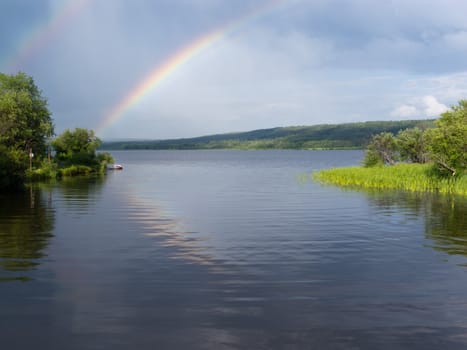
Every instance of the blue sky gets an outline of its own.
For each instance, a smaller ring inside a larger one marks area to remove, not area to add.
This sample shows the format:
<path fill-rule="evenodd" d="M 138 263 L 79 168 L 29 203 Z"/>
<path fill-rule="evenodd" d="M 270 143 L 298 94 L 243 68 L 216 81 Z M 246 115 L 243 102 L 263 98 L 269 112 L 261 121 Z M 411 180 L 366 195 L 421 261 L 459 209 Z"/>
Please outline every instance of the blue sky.
<path fill-rule="evenodd" d="M 291 125 L 306 125 L 374 120 L 392 120 L 433 118 L 462 98 L 467 98 L 467 2 L 462 0 L 423 1 L 419 0 L 374 1 L 370 0 L 289 0 L 255 18 L 199 53 L 178 69 L 125 113 L 119 121 L 99 132 L 102 138 L 172 138 Z M 195 39 L 272 1 L 253 0 L 90 0 L 55 32 L 47 33 L 47 24 L 60 9 L 74 1 L 56 0 L 1 0 L 0 5 L 0 72 L 13 73 L 19 69 L 31 75 L 48 99 L 58 133 L 66 128 L 83 127 L 94 129 L 112 108 L 155 67 Z M 23 58 L 21 42 L 38 32 L 37 28 L 45 29 L 45 39 L 30 56 Z"/>

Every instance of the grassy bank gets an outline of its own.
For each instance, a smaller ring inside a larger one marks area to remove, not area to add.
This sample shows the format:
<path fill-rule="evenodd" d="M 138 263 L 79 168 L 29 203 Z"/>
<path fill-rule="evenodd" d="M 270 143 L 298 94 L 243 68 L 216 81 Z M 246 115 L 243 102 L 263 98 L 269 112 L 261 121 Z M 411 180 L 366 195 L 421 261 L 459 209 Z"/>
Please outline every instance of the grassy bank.
<path fill-rule="evenodd" d="M 435 175 L 431 165 L 411 164 L 398 164 L 400 165 L 375 167 L 366 168 L 362 167 L 337 168 L 321 171 L 313 174 L 314 179 L 319 181 L 325 183 L 348 187 L 356 187 L 376 189 L 398 189 L 417 192 L 436 192 L 450 194 L 467 195 L 467 175 L 456 179 L 446 178 L 441 178 Z"/>
<path fill-rule="evenodd" d="M 100 176 L 106 173 L 106 165 L 113 162 L 113 158 L 107 154 L 103 156 L 99 154 L 94 160 L 86 162 L 88 164 L 61 164 L 54 162 L 42 161 L 38 166 L 26 171 L 25 181 L 28 183 L 45 181 L 46 182 L 70 177 L 83 176 Z"/>

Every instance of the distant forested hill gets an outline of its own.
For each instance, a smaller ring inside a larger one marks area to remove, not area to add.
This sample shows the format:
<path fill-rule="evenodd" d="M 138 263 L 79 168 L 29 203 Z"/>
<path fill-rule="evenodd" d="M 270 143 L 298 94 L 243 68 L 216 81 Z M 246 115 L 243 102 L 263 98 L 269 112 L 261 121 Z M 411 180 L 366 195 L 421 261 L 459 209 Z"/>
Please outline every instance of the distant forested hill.
<path fill-rule="evenodd" d="M 433 126 L 433 120 L 418 120 L 414 121 L 378 121 L 329 125 L 281 127 L 234 133 L 220 134 L 191 138 L 147 141 L 132 141 L 104 142 L 101 149 L 112 150 L 146 149 L 161 150 L 220 149 L 359 149 L 364 148 L 372 136 L 381 132 L 391 132 L 395 134 L 400 130 L 415 127 L 425 129 Z"/>

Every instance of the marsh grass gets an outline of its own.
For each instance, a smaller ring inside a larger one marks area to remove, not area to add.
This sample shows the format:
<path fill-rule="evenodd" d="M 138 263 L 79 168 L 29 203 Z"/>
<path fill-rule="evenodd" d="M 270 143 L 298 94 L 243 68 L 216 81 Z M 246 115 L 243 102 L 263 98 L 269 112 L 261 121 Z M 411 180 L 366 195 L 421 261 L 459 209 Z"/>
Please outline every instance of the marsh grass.
<path fill-rule="evenodd" d="M 347 187 L 356 187 L 374 189 L 397 189 L 416 192 L 433 192 L 449 194 L 467 195 L 467 175 L 455 178 L 447 178 L 441 177 L 433 170 L 433 165 L 421 164 L 399 164 L 392 166 L 382 166 L 365 168 L 361 167 L 337 168 L 319 171 L 313 174 L 313 178 L 323 183 L 327 183 Z"/>

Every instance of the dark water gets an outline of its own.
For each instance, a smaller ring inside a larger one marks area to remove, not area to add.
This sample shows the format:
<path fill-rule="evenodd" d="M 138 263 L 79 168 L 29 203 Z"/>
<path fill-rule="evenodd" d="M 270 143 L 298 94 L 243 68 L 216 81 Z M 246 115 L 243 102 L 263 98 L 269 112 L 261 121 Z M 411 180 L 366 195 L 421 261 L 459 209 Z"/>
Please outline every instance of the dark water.
<path fill-rule="evenodd" d="M 309 180 L 309 174 L 317 169 L 358 164 L 363 156 L 359 151 L 281 151 L 255 152 L 227 151 L 149 152 L 115 152 L 114 156 L 126 167 L 123 171 L 111 173 L 104 179 L 66 181 L 56 185 L 44 185 L 17 196 L 0 195 L 0 340 L 2 349 L 371 349 L 467 349 L 467 202 L 465 198 L 395 192 L 376 193 L 352 191 L 320 185 Z"/>

